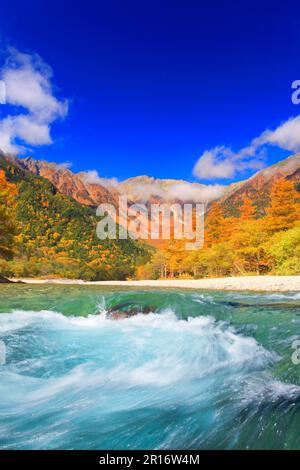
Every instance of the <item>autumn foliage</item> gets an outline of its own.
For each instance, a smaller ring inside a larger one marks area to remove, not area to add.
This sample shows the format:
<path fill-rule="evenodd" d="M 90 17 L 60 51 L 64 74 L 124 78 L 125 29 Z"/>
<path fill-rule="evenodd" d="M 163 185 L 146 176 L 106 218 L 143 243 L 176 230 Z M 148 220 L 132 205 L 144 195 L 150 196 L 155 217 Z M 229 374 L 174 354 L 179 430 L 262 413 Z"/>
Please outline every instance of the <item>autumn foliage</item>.
<path fill-rule="evenodd" d="M 183 241 L 172 242 L 159 253 L 153 257 L 152 263 L 148 263 L 146 267 L 139 269 L 139 277 L 147 276 L 152 278 L 165 277 L 190 277 L 194 278 L 254 274 L 300 274 L 300 194 L 295 188 L 295 182 L 281 179 L 274 183 L 270 191 L 269 204 L 263 217 L 258 217 L 256 207 L 248 196 L 240 203 L 239 214 L 235 217 L 227 217 L 220 203 L 213 203 L 206 215 L 204 248 L 196 251 L 185 251 Z"/>
<path fill-rule="evenodd" d="M 186 240 L 171 239 L 156 250 L 150 248 L 144 243 L 132 240 L 108 240 L 100 241 L 96 236 L 95 230 L 98 220 L 93 209 L 81 205 L 73 199 L 63 195 L 48 181 L 18 168 L 11 163 L 4 163 L 0 161 L 0 274 L 19 277 L 26 276 L 54 276 L 95 280 L 108 279 L 125 279 L 129 277 L 148 278 L 184 277 L 193 278 L 254 274 L 300 274 L 300 195 L 294 182 L 284 179 L 277 180 L 270 189 L 268 204 L 263 214 L 248 196 L 241 200 L 238 213 L 230 216 L 221 204 L 213 203 L 206 214 L 205 221 L 205 238 L 203 248 L 191 252 L 185 249 Z"/>
<path fill-rule="evenodd" d="M 6 178 L 4 170 L 0 170 L 0 256 L 7 259 L 12 257 L 14 252 L 14 236 L 16 232 L 15 213 L 14 215 L 15 208 L 15 204 L 16 186 L 8 182 Z"/>
<path fill-rule="evenodd" d="M 74 278 L 80 278 L 89 280 L 124 279 L 134 275 L 137 265 L 146 262 L 149 257 L 147 247 L 133 240 L 99 240 L 96 235 L 96 227 L 98 220 L 93 209 L 81 205 L 74 200 L 59 193 L 49 181 L 17 168 L 11 163 L 2 163 L 4 169 L 0 170 L 0 274 L 10 276 L 22 277 L 43 276 L 47 277 L 52 276 Z"/>

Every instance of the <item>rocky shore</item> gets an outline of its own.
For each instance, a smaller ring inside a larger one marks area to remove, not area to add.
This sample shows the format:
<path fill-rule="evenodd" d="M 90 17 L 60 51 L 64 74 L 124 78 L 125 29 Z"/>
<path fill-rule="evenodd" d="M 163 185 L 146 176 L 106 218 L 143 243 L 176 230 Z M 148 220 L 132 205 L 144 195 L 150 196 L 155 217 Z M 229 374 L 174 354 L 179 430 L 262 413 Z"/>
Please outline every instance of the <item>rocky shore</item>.
<path fill-rule="evenodd" d="M 108 286 L 133 287 L 172 288 L 185 288 L 209 290 L 255 291 L 286 292 L 300 292 L 300 275 L 296 276 L 248 276 L 240 277 L 212 278 L 193 280 L 181 280 L 177 279 L 157 280 L 121 281 L 102 281 L 90 282 L 81 280 L 61 279 L 17 279 L 20 281 L 31 284 L 58 284 Z"/>

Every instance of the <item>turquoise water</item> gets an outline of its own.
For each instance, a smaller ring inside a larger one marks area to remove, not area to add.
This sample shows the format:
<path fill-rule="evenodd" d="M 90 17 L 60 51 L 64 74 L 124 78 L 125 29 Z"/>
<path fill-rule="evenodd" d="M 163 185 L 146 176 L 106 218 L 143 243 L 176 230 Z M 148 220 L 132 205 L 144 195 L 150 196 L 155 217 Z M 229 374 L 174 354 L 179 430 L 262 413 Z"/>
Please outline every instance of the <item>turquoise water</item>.
<path fill-rule="evenodd" d="M 0 338 L 6 346 L 6 364 L 0 366 L 0 449 L 263 449 L 300 449 L 300 365 L 294 365 L 291 359 L 293 341 L 300 336 L 300 294 L 261 294 L 162 289 L 127 290 L 84 286 L 0 286 Z M 153 312 L 115 321 L 107 318 L 106 312 L 115 307 L 124 311 L 133 307 Z"/>

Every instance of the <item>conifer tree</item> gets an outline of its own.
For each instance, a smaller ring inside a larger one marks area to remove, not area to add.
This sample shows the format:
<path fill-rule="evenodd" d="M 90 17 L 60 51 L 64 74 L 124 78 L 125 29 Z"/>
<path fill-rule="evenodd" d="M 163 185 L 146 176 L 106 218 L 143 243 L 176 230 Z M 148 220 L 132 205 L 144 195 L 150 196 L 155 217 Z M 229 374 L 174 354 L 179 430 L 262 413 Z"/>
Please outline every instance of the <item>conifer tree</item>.
<path fill-rule="evenodd" d="M 255 214 L 255 208 L 250 198 L 246 197 L 245 197 L 243 201 L 243 203 L 240 208 L 240 219 L 243 220 L 249 220 L 254 218 Z"/>
<path fill-rule="evenodd" d="M 296 222 L 300 221 L 300 203 L 299 205 L 300 196 L 294 187 L 294 182 L 287 180 L 281 179 L 275 182 L 271 190 L 270 197 L 270 205 L 267 209 L 267 215 L 265 219 L 266 227 L 269 233 L 274 233 L 280 231 L 285 231 L 295 226 Z"/>

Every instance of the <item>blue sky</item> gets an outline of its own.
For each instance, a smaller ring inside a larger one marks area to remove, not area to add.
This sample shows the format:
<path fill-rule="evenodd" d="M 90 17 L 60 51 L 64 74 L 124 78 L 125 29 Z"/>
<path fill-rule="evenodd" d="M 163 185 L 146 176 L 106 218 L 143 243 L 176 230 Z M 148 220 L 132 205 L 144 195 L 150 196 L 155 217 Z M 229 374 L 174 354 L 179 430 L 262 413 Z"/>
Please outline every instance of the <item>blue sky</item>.
<path fill-rule="evenodd" d="M 23 52 L 31 54 L 37 53 L 53 70 L 51 81 L 56 87 L 53 92 L 58 100 L 69 99 L 68 111 L 51 122 L 52 144 L 31 145 L 33 157 L 58 162 L 72 161 L 74 171 L 97 169 L 101 176 L 123 178 L 143 174 L 154 176 L 225 183 L 244 178 L 253 173 L 255 165 L 239 165 L 235 171 L 192 173 L 197 160 L 204 152 L 219 146 L 224 146 L 234 153 L 246 147 L 267 128 L 275 129 L 283 122 L 299 114 L 300 107 L 291 103 L 291 82 L 300 78 L 300 5 L 291 1 L 168 1 L 164 0 L 122 1 L 97 1 L 11 0 L 1 2 L 0 31 L 3 63 L 7 46 L 12 46 Z M 297 150 L 297 146 L 273 145 L 272 138 L 262 144 L 267 164 L 275 162 Z M 13 106 L 0 105 L 0 119 L 12 111 Z M 221 161 L 229 157 L 222 151 Z M 255 160 L 259 157 L 255 148 Z"/>

